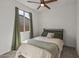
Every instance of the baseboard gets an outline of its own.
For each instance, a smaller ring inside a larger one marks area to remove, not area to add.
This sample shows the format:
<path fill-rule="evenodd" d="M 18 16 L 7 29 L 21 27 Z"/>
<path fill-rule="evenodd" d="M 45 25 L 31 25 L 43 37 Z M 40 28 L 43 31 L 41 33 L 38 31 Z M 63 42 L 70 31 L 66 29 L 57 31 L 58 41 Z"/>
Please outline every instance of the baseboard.
<path fill-rule="evenodd" d="M 76 48 L 76 46 L 71 44 L 64 44 L 64 46 L 66 46 Z"/>

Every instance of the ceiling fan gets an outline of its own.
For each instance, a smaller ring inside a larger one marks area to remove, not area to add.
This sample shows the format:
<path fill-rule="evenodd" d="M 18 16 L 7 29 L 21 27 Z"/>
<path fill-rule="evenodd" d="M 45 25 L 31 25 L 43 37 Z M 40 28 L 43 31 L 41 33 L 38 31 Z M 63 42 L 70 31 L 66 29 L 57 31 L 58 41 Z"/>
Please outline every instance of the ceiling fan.
<path fill-rule="evenodd" d="M 49 1 L 40 0 L 40 2 L 28 1 L 26 2 L 33 3 L 41 4 L 36 8 L 38 9 L 43 6 L 49 9 L 52 9 L 46 4 L 57 1 L 58 0 L 47 0 Z"/>

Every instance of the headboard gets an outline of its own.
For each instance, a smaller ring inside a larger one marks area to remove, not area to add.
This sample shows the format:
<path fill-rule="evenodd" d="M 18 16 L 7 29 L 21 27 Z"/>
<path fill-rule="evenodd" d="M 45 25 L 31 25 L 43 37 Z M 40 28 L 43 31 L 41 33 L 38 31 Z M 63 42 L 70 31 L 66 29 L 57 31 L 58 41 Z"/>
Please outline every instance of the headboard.
<path fill-rule="evenodd" d="M 58 38 L 63 40 L 63 29 L 43 29 L 43 34 L 42 32 L 41 36 L 47 36 L 48 32 L 53 33 L 54 33 L 54 38 Z"/>

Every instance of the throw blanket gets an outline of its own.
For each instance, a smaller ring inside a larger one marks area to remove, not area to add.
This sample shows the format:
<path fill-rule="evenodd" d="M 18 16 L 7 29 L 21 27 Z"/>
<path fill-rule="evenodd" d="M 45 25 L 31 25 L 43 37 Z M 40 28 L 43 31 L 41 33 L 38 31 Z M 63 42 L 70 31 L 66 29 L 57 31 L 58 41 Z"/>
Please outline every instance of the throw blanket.
<path fill-rule="evenodd" d="M 56 57 L 58 55 L 59 51 L 59 50 L 58 46 L 54 43 L 45 42 L 37 40 L 31 39 L 27 41 L 29 42 L 26 44 L 29 44 L 42 49 L 46 50 L 50 52 L 52 56 L 50 57 Z"/>

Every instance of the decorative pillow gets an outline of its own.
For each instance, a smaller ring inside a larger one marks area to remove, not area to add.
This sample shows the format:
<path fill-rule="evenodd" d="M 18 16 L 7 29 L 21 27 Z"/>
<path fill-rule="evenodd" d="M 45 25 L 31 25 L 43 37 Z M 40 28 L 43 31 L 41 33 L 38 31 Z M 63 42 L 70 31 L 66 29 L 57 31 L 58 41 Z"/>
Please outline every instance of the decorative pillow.
<path fill-rule="evenodd" d="M 64 35 L 60 32 L 56 32 L 55 31 L 54 38 L 61 38 L 62 40 L 62 35 Z"/>
<path fill-rule="evenodd" d="M 40 35 L 43 36 L 47 36 L 48 32 L 45 32 L 45 31 Z"/>
<path fill-rule="evenodd" d="M 49 38 L 53 38 L 54 37 L 54 33 L 48 33 L 47 36 Z"/>

